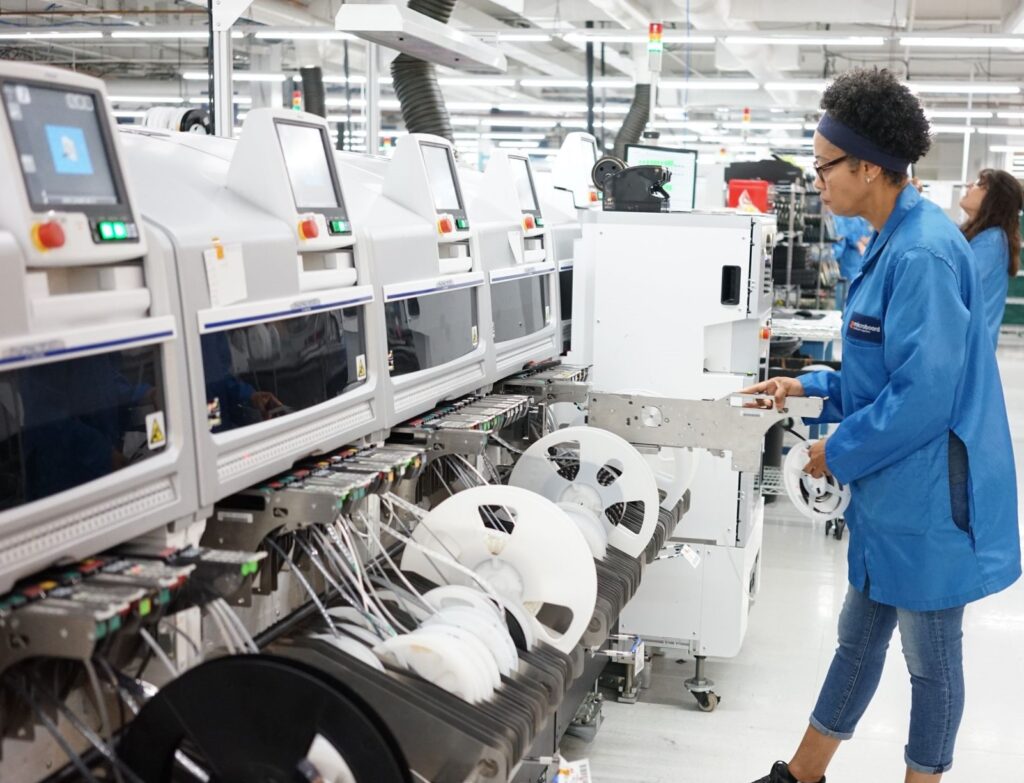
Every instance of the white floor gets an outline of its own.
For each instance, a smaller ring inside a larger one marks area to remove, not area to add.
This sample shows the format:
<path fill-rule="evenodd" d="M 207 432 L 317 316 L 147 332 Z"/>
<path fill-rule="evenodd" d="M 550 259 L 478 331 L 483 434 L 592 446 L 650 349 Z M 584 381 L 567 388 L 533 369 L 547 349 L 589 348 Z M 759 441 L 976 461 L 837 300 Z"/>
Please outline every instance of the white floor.
<path fill-rule="evenodd" d="M 678 663 L 672 654 L 655 659 L 654 682 L 635 705 L 606 702 L 606 720 L 592 745 L 569 738 L 562 747 L 568 758 L 590 758 L 594 783 L 747 783 L 767 773 L 774 759 L 789 757 L 803 732 L 834 649 L 836 620 L 846 588 L 845 543 L 824 536 L 822 529 L 799 517 L 782 498 L 769 508 L 765 534 L 762 586 L 743 651 L 736 659 L 709 662 L 709 672 L 723 701 L 713 714 L 700 713 L 681 683 L 692 674 L 692 662 Z M 951 783 L 1024 782 L 1024 584 L 1023 580 L 1003 593 L 968 606 L 965 623 L 965 660 L 967 704 L 952 771 L 943 778 Z M 910 687 L 897 635 L 891 647 L 882 683 L 853 740 L 842 747 L 827 775 L 830 783 L 902 783 L 904 774 L 903 753 L 909 717 Z M 1024 351 L 1002 351 L 1000 360 L 1017 457 L 1018 477 L 1024 475 Z"/>

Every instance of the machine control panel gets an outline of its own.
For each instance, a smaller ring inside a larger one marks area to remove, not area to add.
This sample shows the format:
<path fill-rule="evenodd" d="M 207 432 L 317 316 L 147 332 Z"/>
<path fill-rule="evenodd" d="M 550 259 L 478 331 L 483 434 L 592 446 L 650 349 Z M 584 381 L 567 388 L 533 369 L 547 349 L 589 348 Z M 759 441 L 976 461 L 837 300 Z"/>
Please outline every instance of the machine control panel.
<path fill-rule="evenodd" d="M 24 209 L 22 241 L 31 258 L 50 265 L 66 259 L 75 263 L 84 255 L 104 258 L 106 248 L 115 244 L 134 245 L 132 255 L 141 254 L 140 237 L 114 147 L 103 98 L 99 91 L 80 84 L 51 82 L 12 75 L 0 78 L 1 113 L 9 129 L 10 156 L 20 170 L 21 181 L 11 199 Z"/>

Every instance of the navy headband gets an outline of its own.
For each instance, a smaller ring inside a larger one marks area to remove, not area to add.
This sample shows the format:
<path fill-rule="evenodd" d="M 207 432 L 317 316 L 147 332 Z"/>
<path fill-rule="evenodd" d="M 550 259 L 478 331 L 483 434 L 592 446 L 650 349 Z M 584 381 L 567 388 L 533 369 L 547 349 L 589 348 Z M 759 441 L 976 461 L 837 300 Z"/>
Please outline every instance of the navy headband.
<path fill-rule="evenodd" d="M 872 142 L 826 113 L 822 116 L 817 127 L 818 132 L 830 142 L 843 150 L 848 154 L 861 160 L 878 165 L 885 169 L 904 174 L 912 161 L 885 152 Z"/>

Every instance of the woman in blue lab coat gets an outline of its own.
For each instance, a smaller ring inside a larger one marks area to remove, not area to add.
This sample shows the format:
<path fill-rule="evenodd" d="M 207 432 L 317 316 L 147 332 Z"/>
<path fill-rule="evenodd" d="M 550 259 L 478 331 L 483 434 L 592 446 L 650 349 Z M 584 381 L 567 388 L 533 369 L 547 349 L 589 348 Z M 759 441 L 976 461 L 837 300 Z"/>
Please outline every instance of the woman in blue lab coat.
<path fill-rule="evenodd" d="M 984 169 L 959 202 L 968 219 L 961 228 L 974 253 L 981 282 L 982 296 L 985 304 L 986 320 L 993 346 L 997 345 L 1008 292 L 1009 279 L 1017 275 L 1020 265 L 1021 234 L 1020 229 L 1020 214 L 1024 204 L 1024 193 L 1019 182 L 1006 171 Z"/>
<path fill-rule="evenodd" d="M 827 397 L 821 421 L 839 423 L 832 436 L 813 445 L 806 471 L 816 478 L 828 473 L 851 487 L 852 499 L 847 513 L 849 585 L 838 628 L 839 644 L 799 749 L 788 764 L 779 761 L 760 783 L 817 783 L 842 741 L 850 738 L 877 688 L 891 635 L 899 625 L 905 660 L 911 675 L 912 704 L 905 756 L 907 783 L 937 782 L 950 766 L 963 709 L 962 622 L 965 605 L 1010 586 L 1021 574 L 1015 471 L 1009 427 L 976 266 L 967 241 L 938 207 L 923 199 L 907 178 L 906 169 L 929 150 L 929 125 L 916 98 L 888 70 L 857 69 L 839 76 L 822 96 L 823 115 L 814 138 L 816 183 L 824 201 L 839 215 L 862 215 L 875 229 L 860 275 L 852 284 L 844 316 L 842 370 L 769 380 L 749 390 L 774 396 L 775 406 L 784 407 L 787 396 Z"/>

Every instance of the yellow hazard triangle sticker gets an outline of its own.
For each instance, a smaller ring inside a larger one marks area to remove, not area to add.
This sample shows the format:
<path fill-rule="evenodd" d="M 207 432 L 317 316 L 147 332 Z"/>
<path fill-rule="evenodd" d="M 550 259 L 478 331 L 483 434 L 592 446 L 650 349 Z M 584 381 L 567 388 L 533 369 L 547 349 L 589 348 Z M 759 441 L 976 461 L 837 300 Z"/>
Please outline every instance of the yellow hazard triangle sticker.
<path fill-rule="evenodd" d="M 163 411 L 157 411 L 146 416 L 146 428 L 148 449 L 152 450 L 166 446 L 166 429 Z"/>

